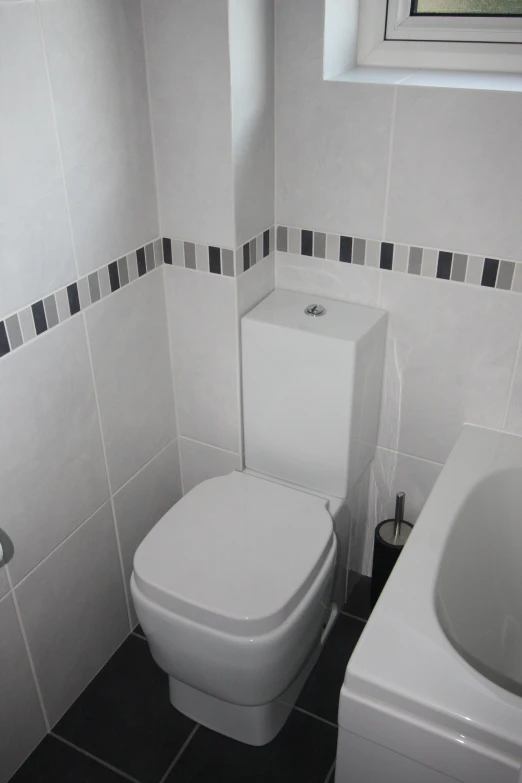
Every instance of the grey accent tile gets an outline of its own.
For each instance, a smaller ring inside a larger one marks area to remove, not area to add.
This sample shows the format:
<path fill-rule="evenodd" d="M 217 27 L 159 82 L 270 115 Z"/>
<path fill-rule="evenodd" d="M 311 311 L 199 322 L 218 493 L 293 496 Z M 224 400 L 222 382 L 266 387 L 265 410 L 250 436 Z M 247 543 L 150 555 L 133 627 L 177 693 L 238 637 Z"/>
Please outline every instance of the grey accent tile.
<path fill-rule="evenodd" d="M 301 254 L 301 230 L 294 228 L 289 228 L 288 252 L 296 254 Z"/>
<path fill-rule="evenodd" d="M 365 265 L 367 266 L 379 268 L 380 266 L 380 261 L 381 243 L 377 241 L 373 240 L 368 240 L 366 243 L 366 254 Z"/>
<path fill-rule="evenodd" d="M 184 252 L 184 245 L 183 241 L 179 240 L 171 240 L 171 253 L 173 266 L 174 265 L 182 267 L 185 265 Z"/>
<path fill-rule="evenodd" d="M 263 259 L 263 235 L 262 233 L 256 236 L 256 260 L 259 261 Z"/>
<path fill-rule="evenodd" d="M 15 314 L 5 320 L 5 324 L 7 331 L 8 336 L 11 349 L 13 350 L 19 347 L 23 344 L 23 340 L 22 333 L 20 327 L 18 316 Z"/>
<path fill-rule="evenodd" d="M 223 249 L 221 254 L 222 264 L 222 273 L 227 276 L 234 276 L 234 254 L 232 250 L 227 249 Z"/>
<path fill-rule="evenodd" d="M 139 275 L 138 271 L 137 256 L 135 251 L 127 255 L 127 265 L 129 280 L 131 282 L 137 279 Z"/>
<path fill-rule="evenodd" d="M 155 266 L 159 266 L 164 263 L 163 254 L 162 239 L 156 239 L 153 244 L 154 260 Z"/>
<path fill-rule="evenodd" d="M 288 228 L 285 226 L 277 226 L 277 242 L 276 247 L 278 251 L 283 252 L 288 252 Z"/>
<path fill-rule="evenodd" d="M 44 299 L 44 306 L 48 328 L 51 328 L 59 324 L 59 320 L 58 313 L 55 299 L 54 295 L 50 295 Z"/>
<path fill-rule="evenodd" d="M 91 273 L 88 278 L 89 282 L 90 294 L 91 302 L 94 303 L 98 301 L 101 297 L 98 276 L 97 272 Z"/>
<path fill-rule="evenodd" d="M 200 244 L 195 244 L 196 265 L 196 269 L 202 271 L 209 271 L 209 254 L 208 246 Z"/>
<path fill-rule="evenodd" d="M 482 276 L 484 261 L 484 257 L 474 256 L 469 256 L 468 261 L 465 282 L 476 285 L 481 285 Z"/>
<path fill-rule="evenodd" d="M 314 257 L 325 259 L 326 255 L 326 234 L 321 232 L 314 232 L 313 245 L 313 253 Z"/>
<path fill-rule="evenodd" d="M 150 271 L 155 268 L 153 243 L 146 244 L 145 250 L 146 264 L 147 271 Z"/>
<path fill-rule="evenodd" d="M 496 287 L 500 289 L 511 290 L 512 283 L 515 270 L 515 266 L 514 262 L 508 261 L 501 261 L 497 276 Z"/>
<path fill-rule="evenodd" d="M 399 272 L 407 273 L 408 267 L 408 263 L 409 247 L 405 245 L 401 244 L 394 244 L 393 266 L 393 270 Z"/>
<path fill-rule="evenodd" d="M 250 252 L 250 267 L 254 266 L 258 259 L 257 252 L 256 244 L 256 240 L 255 238 L 251 240 L 250 240 L 249 244 Z"/>
<path fill-rule="evenodd" d="M 435 278 L 437 274 L 438 256 L 437 250 L 431 249 L 423 249 L 423 255 L 422 268 L 421 272 L 422 276 L 431 277 Z"/>
<path fill-rule="evenodd" d="M 104 298 L 111 293 L 111 288 L 109 275 L 109 271 L 107 266 L 101 268 L 98 272 L 99 281 L 101 297 Z"/>
<path fill-rule="evenodd" d="M 515 270 L 511 290 L 516 291 L 522 293 L 522 263 L 515 263 Z"/>
<path fill-rule="evenodd" d="M 451 275 L 451 280 L 459 282 L 464 282 L 466 277 L 467 261 L 467 255 L 461 254 L 454 254 L 453 259 Z"/>
<path fill-rule="evenodd" d="M 196 251 L 195 244 L 190 242 L 184 242 L 184 262 L 185 268 L 196 269 Z"/>
<path fill-rule="evenodd" d="M 88 278 L 84 277 L 77 281 L 79 299 L 80 303 L 80 309 L 82 310 L 86 308 L 91 304 L 89 287 Z"/>
<path fill-rule="evenodd" d="M 60 323 L 69 318 L 70 316 L 70 311 L 67 290 L 68 289 L 64 288 L 55 293 L 55 297 L 59 319 Z"/>
<path fill-rule="evenodd" d="M 275 249 L 275 226 L 271 226 L 269 229 L 269 253 L 273 253 Z"/>
<path fill-rule="evenodd" d="M 354 238 L 353 243 L 353 252 L 352 259 L 354 264 L 364 265 L 365 261 L 366 247 L 366 240 L 359 238 Z"/>
<path fill-rule="evenodd" d="M 35 337 L 36 337 L 36 333 L 32 311 L 30 307 L 25 309 L 18 313 L 21 330 L 23 336 L 24 342 L 27 342 Z"/>
<path fill-rule="evenodd" d="M 339 260 L 340 246 L 340 236 L 336 234 L 327 234 L 326 243 L 326 258 L 330 260 L 337 261 Z"/>
<path fill-rule="evenodd" d="M 423 253 L 423 249 L 419 247 L 411 247 L 409 253 L 408 273 L 413 274 L 420 275 L 421 273 Z"/>
<path fill-rule="evenodd" d="M 127 261 L 126 257 L 122 257 L 117 261 L 119 277 L 120 285 L 122 287 L 128 284 L 130 280 L 129 279 L 129 274 L 127 265 Z"/>

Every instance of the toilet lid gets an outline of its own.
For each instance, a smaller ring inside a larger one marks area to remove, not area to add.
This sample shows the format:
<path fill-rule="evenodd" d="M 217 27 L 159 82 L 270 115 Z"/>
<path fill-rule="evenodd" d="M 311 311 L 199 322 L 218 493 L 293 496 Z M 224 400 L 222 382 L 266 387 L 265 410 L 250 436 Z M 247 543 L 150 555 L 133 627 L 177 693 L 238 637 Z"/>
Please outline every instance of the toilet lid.
<path fill-rule="evenodd" d="M 134 559 L 134 575 L 137 586 L 151 601 L 201 624 L 243 635 L 263 633 L 281 624 L 297 605 L 312 583 L 335 543 L 332 520 L 325 499 L 263 479 L 238 472 L 205 481 L 193 489 L 163 516 L 138 547 Z"/>

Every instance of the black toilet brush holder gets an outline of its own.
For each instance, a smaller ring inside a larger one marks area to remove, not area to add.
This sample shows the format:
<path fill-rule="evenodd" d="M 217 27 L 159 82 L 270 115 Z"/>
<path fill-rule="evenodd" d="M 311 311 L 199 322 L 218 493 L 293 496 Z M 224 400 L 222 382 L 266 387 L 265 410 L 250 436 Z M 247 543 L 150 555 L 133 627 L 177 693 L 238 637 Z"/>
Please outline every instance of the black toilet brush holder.
<path fill-rule="evenodd" d="M 374 607 L 395 565 L 413 527 L 411 523 L 404 520 L 405 492 L 398 492 L 396 498 L 395 518 L 381 521 L 375 530 L 371 588 L 371 605 Z"/>

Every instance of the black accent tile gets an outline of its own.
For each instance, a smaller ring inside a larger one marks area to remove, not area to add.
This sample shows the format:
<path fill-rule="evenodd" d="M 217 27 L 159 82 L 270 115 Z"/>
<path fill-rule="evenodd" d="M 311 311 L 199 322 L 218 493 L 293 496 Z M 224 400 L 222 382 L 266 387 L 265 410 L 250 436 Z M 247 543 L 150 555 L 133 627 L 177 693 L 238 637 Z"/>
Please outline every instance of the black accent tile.
<path fill-rule="evenodd" d="M 109 278 L 110 282 L 111 292 L 117 291 L 120 287 L 120 281 L 119 276 L 118 265 L 116 260 L 108 265 Z"/>
<path fill-rule="evenodd" d="M 347 598 L 344 610 L 349 613 L 364 620 L 368 619 L 372 611 L 371 600 L 371 577 L 364 576 L 354 571 L 349 571 L 348 576 Z"/>
<path fill-rule="evenodd" d="M 294 711 L 281 731 L 273 741 L 262 747 L 255 747 L 240 743 L 200 726 L 165 782 L 167 783 L 324 783 L 335 758 L 337 733 L 335 728 L 310 716 Z"/>
<path fill-rule="evenodd" d="M 250 267 L 250 247 L 248 241 L 247 243 L 243 245 L 243 267 L 244 271 L 248 270 Z"/>
<path fill-rule="evenodd" d="M 301 235 L 301 255 L 312 256 L 313 254 L 313 232 L 309 230 L 302 230 Z"/>
<path fill-rule="evenodd" d="M 312 672 L 309 677 L 297 702 L 297 706 L 313 714 L 337 724 L 337 716 L 340 691 L 344 678 L 347 663 L 364 627 L 364 623 L 341 614 L 338 619 Z"/>
<path fill-rule="evenodd" d="M 438 257 L 437 274 L 437 278 L 445 279 L 449 280 L 451 275 L 453 256 L 452 252 L 443 251 L 439 251 Z"/>
<path fill-rule="evenodd" d="M 132 633 L 54 728 L 53 732 L 144 783 L 158 783 L 195 726 L 194 722 L 174 709 L 169 700 L 167 677 L 153 661 L 146 643 Z"/>
<path fill-rule="evenodd" d="M 263 258 L 267 257 L 269 255 L 270 241 L 270 233 L 268 229 L 263 232 Z"/>
<path fill-rule="evenodd" d="M 10 348 L 4 321 L 0 321 L 0 357 L 5 355 L 10 352 Z"/>
<path fill-rule="evenodd" d="M 147 268 L 146 270 L 146 265 L 145 248 L 144 247 L 137 249 L 136 254 L 137 260 L 138 274 L 140 277 L 146 274 Z"/>
<path fill-rule="evenodd" d="M 393 253 L 394 247 L 392 243 L 384 242 L 381 243 L 380 264 L 380 269 L 392 270 L 393 266 Z"/>
<path fill-rule="evenodd" d="M 52 736 L 47 735 L 10 781 L 12 783 L 123 783 L 124 778 L 100 763 Z"/>
<path fill-rule="evenodd" d="M 482 286 L 495 287 L 496 281 L 499 265 L 499 260 L 490 258 L 485 258 L 484 262 L 482 278 L 481 283 Z"/>
<path fill-rule="evenodd" d="M 217 274 L 221 274 L 221 252 L 219 247 L 209 246 L 209 272 Z"/>
<path fill-rule="evenodd" d="M 343 262 L 350 263 L 352 262 L 352 257 L 353 241 L 352 237 L 340 236 L 340 249 L 339 260 Z"/>
<path fill-rule="evenodd" d="M 172 246 L 171 239 L 167 238 L 162 238 L 163 253 L 164 263 L 167 264 L 172 265 L 173 261 L 172 260 Z"/>
<path fill-rule="evenodd" d="M 76 282 L 67 286 L 67 291 L 69 306 L 70 314 L 74 315 L 80 311 L 80 303 L 78 289 Z"/>
<path fill-rule="evenodd" d="M 31 306 L 36 333 L 38 335 L 44 333 L 48 328 L 43 301 L 41 300 Z"/>

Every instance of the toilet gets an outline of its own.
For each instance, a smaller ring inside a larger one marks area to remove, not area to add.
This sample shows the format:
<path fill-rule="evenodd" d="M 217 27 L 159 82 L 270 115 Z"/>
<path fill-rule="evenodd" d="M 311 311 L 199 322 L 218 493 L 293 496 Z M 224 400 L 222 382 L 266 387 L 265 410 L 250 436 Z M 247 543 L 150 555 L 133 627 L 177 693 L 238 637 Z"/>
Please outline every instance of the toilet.
<path fill-rule="evenodd" d="M 377 435 L 387 314 L 376 309 L 277 289 L 241 319 L 245 470 L 201 482 L 172 507 L 152 529 L 135 552 L 131 589 L 136 612 L 156 663 L 168 674 L 171 704 L 198 723 L 249 745 L 263 745 L 272 740 L 283 726 L 327 638 L 345 598 L 350 530 L 350 493 L 373 458 Z"/>

